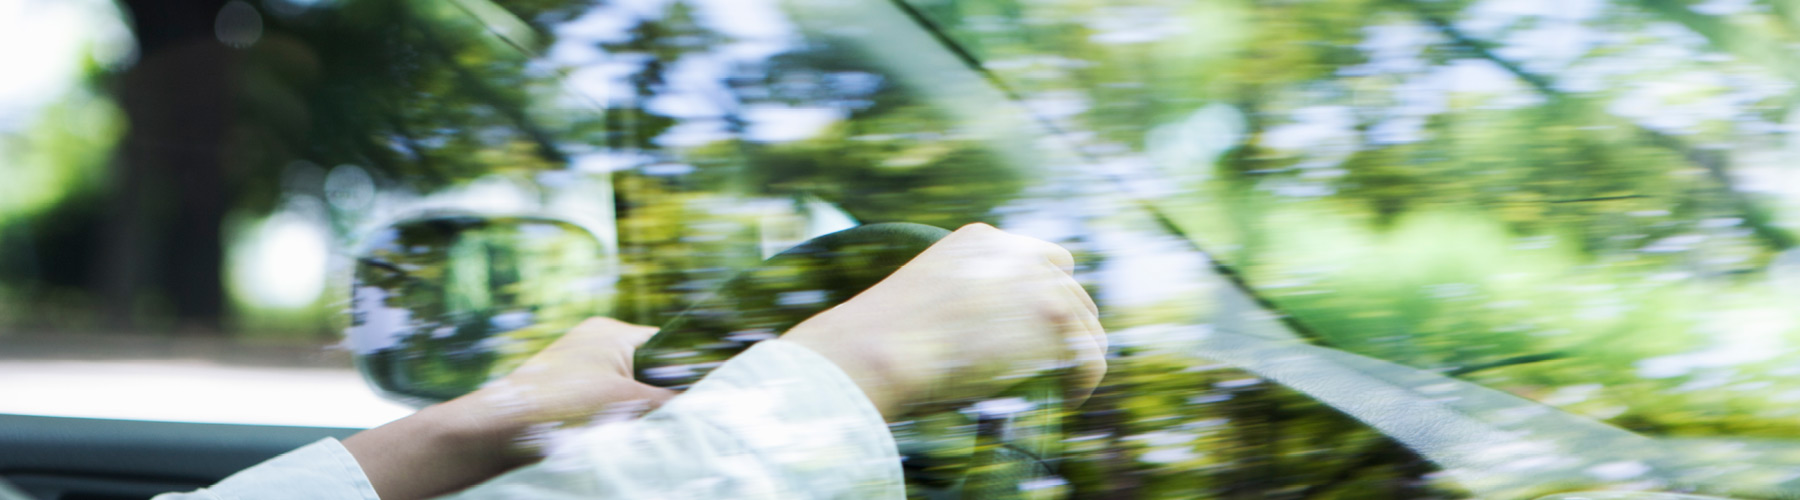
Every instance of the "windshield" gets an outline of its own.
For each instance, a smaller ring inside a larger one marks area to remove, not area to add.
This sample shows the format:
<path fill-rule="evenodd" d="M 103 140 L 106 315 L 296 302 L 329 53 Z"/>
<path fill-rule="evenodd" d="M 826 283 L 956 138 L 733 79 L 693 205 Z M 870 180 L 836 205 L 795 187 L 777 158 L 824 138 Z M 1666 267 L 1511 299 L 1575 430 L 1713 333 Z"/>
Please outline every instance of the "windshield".
<path fill-rule="evenodd" d="M 68 92 L 5 124 L 11 159 L 54 197 L 0 206 L 0 249 L 31 261 L 0 269 L 0 381 L 73 360 L 199 359 L 211 364 L 331 369 L 340 398 L 354 345 L 339 347 L 355 250 L 377 244 L 382 224 L 435 212 L 557 219 L 594 235 L 605 302 L 592 313 L 662 325 L 735 274 L 808 238 L 861 224 L 904 221 L 950 228 L 981 221 L 1072 249 L 1115 347 L 1107 380 L 1089 403 L 1062 415 L 1057 477 L 1032 490 L 1078 498 L 1374 498 L 1529 497 L 1564 490 L 1612 487 L 1764 495 L 1790 486 L 1786 467 L 1800 462 L 1800 371 L 1791 359 L 1800 330 L 1800 169 L 1794 168 L 1793 63 L 1787 7 L 1745 1 L 1401 2 L 799 0 L 270 2 L 229 2 L 203 44 L 157 39 L 139 12 L 136 56 L 90 55 Z M 262 346 L 280 356 L 232 356 L 242 348 L 89 348 L 87 338 L 151 339 L 152 345 Z M 160 126 L 174 109 L 216 118 L 215 128 L 176 133 Z M 213 107 L 168 107 L 199 84 L 221 85 Z M 1 412 L 57 414 L 21 404 Z"/>

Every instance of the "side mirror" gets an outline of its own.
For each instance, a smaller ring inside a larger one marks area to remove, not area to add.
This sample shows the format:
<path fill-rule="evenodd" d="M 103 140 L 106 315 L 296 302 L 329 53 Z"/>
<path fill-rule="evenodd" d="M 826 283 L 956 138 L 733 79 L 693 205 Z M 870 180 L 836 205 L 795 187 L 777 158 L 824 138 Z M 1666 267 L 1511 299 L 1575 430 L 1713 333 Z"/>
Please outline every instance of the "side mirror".
<path fill-rule="evenodd" d="M 504 375 L 585 318 L 608 313 L 615 277 L 603 259 L 601 243 L 592 234 L 575 224 L 544 218 L 449 215 L 408 219 L 378 231 L 356 256 L 348 344 L 365 379 L 384 397 L 420 407 L 469 393 L 492 379 Z"/>
<path fill-rule="evenodd" d="M 387 397 L 421 405 L 451 399 L 505 374 L 585 317 L 606 314 L 610 283 L 601 272 L 598 241 L 578 226 L 544 219 L 518 218 L 437 217 L 404 221 L 387 229 L 358 257 L 350 338 L 360 369 L 375 388 Z M 887 277 L 950 232 L 937 227 L 892 223 L 862 226 L 821 236 L 782 252 L 731 279 L 668 323 L 635 354 L 636 378 L 652 385 L 682 389 L 756 342 L 775 337 L 813 315 L 846 301 Z M 904 455 L 909 497 L 1003 499 L 1044 497 L 1019 486 L 1048 477 L 1060 448 L 1061 388 L 1053 376 L 1024 382 L 999 398 L 894 424 L 893 433 Z"/>

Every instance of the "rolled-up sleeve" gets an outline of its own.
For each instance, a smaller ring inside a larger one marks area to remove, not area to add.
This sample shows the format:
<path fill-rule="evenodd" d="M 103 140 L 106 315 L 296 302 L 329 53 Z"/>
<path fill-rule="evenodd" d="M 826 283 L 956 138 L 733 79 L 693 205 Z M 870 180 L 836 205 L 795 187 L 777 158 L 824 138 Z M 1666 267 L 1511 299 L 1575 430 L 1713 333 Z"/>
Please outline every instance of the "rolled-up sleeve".
<path fill-rule="evenodd" d="M 156 496 L 152 500 L 311 500 L 332 499 L 355 500 L 379 500 L 373 487 L 351 454 L 336 439 L 326 438 L 284 454 L 237 473 L 208 488 L 184 493 L 168 493 Z"/>
<path fill-rule="evenodd" d="M 775 340 L 762 342 L 716 369 L 697 385 L 641 419 L 597 424 L 581 429 L 556 432 L 547 438 L 548 457 L 542 462 L 513 472 L 452 497 L 461 500 L 599 498 L 663 499 L 903 499 L 904 486 L 897 447 L 879 412 L 850 379 L 830 361 L 800 345 Z"/>

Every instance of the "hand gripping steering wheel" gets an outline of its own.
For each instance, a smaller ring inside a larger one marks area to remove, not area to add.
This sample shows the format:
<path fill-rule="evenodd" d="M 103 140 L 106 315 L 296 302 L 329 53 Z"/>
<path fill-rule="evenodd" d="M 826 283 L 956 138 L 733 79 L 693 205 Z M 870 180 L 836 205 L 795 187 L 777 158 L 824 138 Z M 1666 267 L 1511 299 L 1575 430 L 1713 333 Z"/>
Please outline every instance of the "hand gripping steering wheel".
<path fill-rule="evenodd" d="M 655 385 L 679 389 L 695 383 L 709 371 L 759 340 L 770 339 L 812 316 L 852 298 L 888 276 L 950 232 L 936 227 L 903 222 L 867 225 L 820 236 L 774 256 L 725 282 L 714 294 L 690 307 L 666 325 L 636 352 L 637 379 Z M 1061 387 L 1051 375 L 1026 381 L 989 400 L 962 402 L 962 409 L 921 416 L 890 425 L 902 453 L 910 497 L 932 499 L 996 499 L 1031 498 L 1033 486 L 1061 484 L 1053 474 L 1054 459 L 1060 443 Z"/>

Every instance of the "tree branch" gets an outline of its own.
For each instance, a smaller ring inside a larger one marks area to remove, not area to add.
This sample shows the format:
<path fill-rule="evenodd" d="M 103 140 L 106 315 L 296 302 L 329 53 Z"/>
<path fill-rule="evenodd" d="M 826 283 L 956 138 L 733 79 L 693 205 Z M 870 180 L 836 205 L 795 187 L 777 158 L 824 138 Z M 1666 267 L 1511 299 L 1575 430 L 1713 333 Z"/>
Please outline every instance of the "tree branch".
<path fill-rule="evenodd" d="M 527 116 L 521 106 L 510 103 L 478 76 L 458 62 L 448 46 L 426 22 L 409 23 L 425 39 L 427 48 L 455 73 L 459 85 L 480 101 L 485 103 L 510 121 L 534 143 L 539 156 L 548 161 L 561 164 L 568 163 L 568 157 L 556 146 L 552 135 Z"/>
<path fill-rule="evenodd" d="M 1700 150 L 1684 143 L 1671 135 L 1651 129 L 1630 120 L 1623 120 L 1650 143 L 1676 153 L 1691 164 L 1702 167 L 1739 212 L 1755 235 L 1778 252 L 1796 246 L 1796 237 L 1773 224 L 1773 218 L 1766 210 L 1735 187 L 1726 166 L 1727 160 L 1722 152 Z M 1569 96 L 1556 88 L 1550 77 L 1533 73 L 1493 52 L 1486 43 L 1465 35 L 1448 20 L 1429 11 L 1415 0 L 1391 0 L 1406 7 L 1416 16 L 1461 47 L 1501 67 L 1527 83 L 1540 93 L 1558 102 L 1569 101 Z"/>

